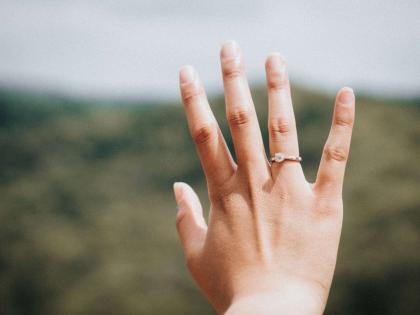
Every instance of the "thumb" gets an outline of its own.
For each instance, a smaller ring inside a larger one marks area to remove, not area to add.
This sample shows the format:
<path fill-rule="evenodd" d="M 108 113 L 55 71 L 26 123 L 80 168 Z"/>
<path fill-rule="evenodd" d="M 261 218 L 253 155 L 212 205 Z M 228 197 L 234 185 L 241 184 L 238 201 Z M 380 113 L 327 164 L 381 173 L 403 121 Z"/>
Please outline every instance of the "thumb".
<path fill-rule="evenodd" d="M 177 182 L 173 185 L 175 197 L 178 207 L 178 211 L 176 219 L 176 224 L 178 232 L 182 245 L 186 259 L 188 260 L 197 255 L 204 244 L 207 228 L 203 215 L 202 207 L 198 197 L 191 187 L 185 183 Z"/>

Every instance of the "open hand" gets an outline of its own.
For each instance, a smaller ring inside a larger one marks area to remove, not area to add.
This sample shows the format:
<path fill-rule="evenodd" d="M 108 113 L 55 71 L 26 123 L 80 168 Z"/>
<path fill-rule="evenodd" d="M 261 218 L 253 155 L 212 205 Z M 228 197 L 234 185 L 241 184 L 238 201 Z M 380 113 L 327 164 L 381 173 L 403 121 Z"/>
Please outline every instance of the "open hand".
<path fill-rule="evenodd" d="M 316 180 L 313 184 L 307 182 L 299 161 L 268 162 L 256 114 L 245 74 L 242 54 L 237 44 L 231 41 L 224 44 L 221 51 L 221 61 L 225 94 L 226 112 L 234 144 L 237 161 L 233 160 L 209 105 L 199 76 L 190 65 L 180 70 L 180 88 L 190 131 L 195 142 L 206 177 L 211 208 L 207 226 L 203 216 L 200 201 L 189 185 L 175 182 L 174 188 L 179 210 L 176 221 L 188 267 L 194 279 L 204 294 L 219 313 L 236 314 L 321 314 L 325 307 L 335 267 L 343 216 L 342 187 L 354 119 L 354 94 L 350 88 L 342 88 L 337 95 L 330 134 L 325 145 Z M 269 115 L 268 122 L 270 155 L 281 152 L 291 156 L 299 156 L 298 141 L 286 64 L 278 54 L 272 54 L 266 60 L 266 70 L 269 99 Z"/>

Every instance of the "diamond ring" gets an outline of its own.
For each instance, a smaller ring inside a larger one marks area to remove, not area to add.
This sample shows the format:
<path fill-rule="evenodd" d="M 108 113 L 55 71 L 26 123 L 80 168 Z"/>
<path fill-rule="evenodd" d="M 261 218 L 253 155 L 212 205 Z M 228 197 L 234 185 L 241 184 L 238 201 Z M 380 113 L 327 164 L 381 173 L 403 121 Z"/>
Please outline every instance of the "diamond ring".
<path fill-rule="evenodd" d="M 276 162 L 280 163 L 286 161 L 286 160 L 291 161 L 301 162 L 302 160 L 303 159 L 299 156 L 297 156 L 287 155 L 281 152 L 277 152 L 279 153 L 275 153 L 270 159 L 271 162 Z"/>

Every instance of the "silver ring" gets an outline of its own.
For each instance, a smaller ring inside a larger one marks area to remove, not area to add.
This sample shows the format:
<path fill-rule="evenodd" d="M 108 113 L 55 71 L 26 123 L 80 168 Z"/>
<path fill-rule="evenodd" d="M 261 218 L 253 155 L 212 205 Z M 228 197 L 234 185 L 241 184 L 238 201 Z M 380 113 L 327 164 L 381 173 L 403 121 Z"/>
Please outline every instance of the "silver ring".
<path fill-rule="evenodd" d="M 303 159 L 299 156 L 287 155 L 286 154 L 281 152 L 276 152 L 270 159 L 270 160 L 273 164 L 275 162 L 280 163 L 286 161 L 292 161 L 301 162 L 302 160 Z"/>

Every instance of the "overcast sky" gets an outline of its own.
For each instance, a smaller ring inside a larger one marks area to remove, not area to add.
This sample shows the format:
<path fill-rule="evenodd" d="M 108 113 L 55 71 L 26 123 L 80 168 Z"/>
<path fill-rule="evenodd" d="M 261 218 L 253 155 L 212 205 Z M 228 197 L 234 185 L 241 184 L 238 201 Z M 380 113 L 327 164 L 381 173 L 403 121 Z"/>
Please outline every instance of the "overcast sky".
<path fill-rule="evenodd" d="M 178 68 L 185 63 L 193 64 L 199 71 L 208 90 L 221 91 L 221 83 L 218 57 L 220 44 L 227 39 L 236 39 L 244 51 L 248 74 L 252 82 L 263 82 L 265 56 L 272 51 L 279 51 L 288 60 L 291 76 L 295 81 L 332 91 L 343 85 L 349 85 L 357 89 L 390 95 L 420 95 L 420 0 L 380 1 L 373 0 L 331 1 L 326 0 L 260 1 L 213 1 L 111 0 L 0 0 L 0 85 L 28 87 L 92 96 L 165 98 L 178 96 Z"/>

